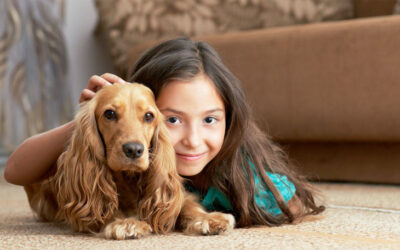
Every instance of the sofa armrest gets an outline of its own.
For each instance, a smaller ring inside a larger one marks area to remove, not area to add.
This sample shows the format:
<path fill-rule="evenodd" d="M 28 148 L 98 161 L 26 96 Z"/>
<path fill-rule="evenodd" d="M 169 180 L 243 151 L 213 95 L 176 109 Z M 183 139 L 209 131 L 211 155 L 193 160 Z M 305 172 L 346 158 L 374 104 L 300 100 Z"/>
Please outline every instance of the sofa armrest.
<path fill-rule="evenodd" d="M 281 141 L 365 141 L 389 142 L 400 140 L 400 48 L 400 16 L 391 16 L 387 17 L 370 18 L 294 26 L 289 27 L 229 33 L 196 38 L 207 42 L 214 46 L 233 73 L 241 80 L 247 97 L 262 128 L 268 131 L 275 138 Z M 130 63 L 134 62 L 142 51 L 155 43 L 133 47 L 129 53 Z"/>

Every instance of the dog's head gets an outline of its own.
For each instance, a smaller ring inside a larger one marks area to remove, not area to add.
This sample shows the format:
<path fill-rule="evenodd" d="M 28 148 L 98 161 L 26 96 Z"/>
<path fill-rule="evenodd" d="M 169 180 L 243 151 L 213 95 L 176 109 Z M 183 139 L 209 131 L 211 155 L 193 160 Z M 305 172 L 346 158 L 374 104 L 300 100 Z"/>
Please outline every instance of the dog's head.
<path fill-rule="evenodd" d="M 137 192 L 140 197 L 137 207 L 140 218 L 151 224 L 154 232 L 166 232 L 173 228 L 183 202 L 183 190 L 180 177 L 176 171 L 174 150 L 168 138 L 168 133 L 161 114 L 157 108 L 152 91 L 143 85 L 139 84 L 115 84 L 101 89 L 92 100 L 83 104 L 75 118 L 75 129 L 70 142 L 66 150 L 58 159 L 58 169 L 55 177 L 55 189 L 58 190 L 57 201 L 60 206 L 59 216 L 66 219 L 77 231 L 97 230 L 113 217 L 119 208 L 119 196 L 124 195 L 118 192 L 113 172 L 141 173 L 141 180 L 137 190 L 132 189 L 131 192 Z"/>
<path fill-rule="evenodd" d="M 115 171 L 141 172 L 147 169 L 149 165 L 149 153 L 152 140 L 157 128 L 162 124 L 162 115 L 157 109 L 152 91 L 143 85 L 134 83 L 136 84 L 115 84 L 110 86 L 106 86 L 97 93 L 93 101 L 92 107 L 99 136 L 102 141 L 100 145 L 103 145 L 103 155 L 109 167 Z"/>

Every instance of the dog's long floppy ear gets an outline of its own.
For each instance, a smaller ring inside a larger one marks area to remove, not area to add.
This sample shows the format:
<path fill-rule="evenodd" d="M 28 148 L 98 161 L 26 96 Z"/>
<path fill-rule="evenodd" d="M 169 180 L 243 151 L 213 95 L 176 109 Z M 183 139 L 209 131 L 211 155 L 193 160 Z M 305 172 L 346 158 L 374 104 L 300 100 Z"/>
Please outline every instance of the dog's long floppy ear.
<path fill-rule="evenodd" d="M 118 207 L 118 200 L 115 183 L 105 161 L 104 148 L 97 126 L 95 115 L 96 100 L 94 98 L 82 106 L 75 117 L 75 128 L 70 142 L 66 150 L 58 159 L 58 168 L 55 178 L 55 190 L 57 190 L 57 201 L 60 207 L 59 217 L 66 219 L 69 224 L 77 231 L 98 231 L 110 217 L 111 218 Z"/>
<path fill-rule="evenodd" d="M 166 233 L 172 230 L 174 227 L 184 201 L 183 185 L 182 184 L 181 177 L 177 174 L 175 154 L 173 147 L 169 141 L 169 137 L 167 129 L 162 120 L 156 129 L 152 142 L 152 157 L 149 169 L 145 174 L 144 178 L 146 178 L 145 183 L 144 197 L 139 204 L 139 214 L 140 218 L 148 222 L 152 227 L 155 233 Z"/>

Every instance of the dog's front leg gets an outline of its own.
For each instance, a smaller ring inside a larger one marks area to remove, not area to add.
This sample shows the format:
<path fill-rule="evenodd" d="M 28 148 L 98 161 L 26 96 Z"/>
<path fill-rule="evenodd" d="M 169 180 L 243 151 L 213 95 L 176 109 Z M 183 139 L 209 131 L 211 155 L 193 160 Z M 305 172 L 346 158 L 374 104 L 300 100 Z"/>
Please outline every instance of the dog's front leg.
<path fill-rule="evenodd" d="M 122 240 L 129 239 L 137 239 L 149 234 L 153 231 L 151 227 L 148 223 L 139 220 L 133 217 L 128 218 L 118 218 L 106 225 L 103 231 L 104 237 L 108 239 Z"/>
<path fill-rule="evenodd" d="M 178 226 L 184 233 L 188 234 L 192 234 L 213 235 L 220 234 L 229 231 L 233 229 L 235 225 L 235 220 L 233 215 L 219 212 L 213 212 L 209 213 L 204 210 L 190 195 L 187 195 L 185 201 L 178 219 Z"/>

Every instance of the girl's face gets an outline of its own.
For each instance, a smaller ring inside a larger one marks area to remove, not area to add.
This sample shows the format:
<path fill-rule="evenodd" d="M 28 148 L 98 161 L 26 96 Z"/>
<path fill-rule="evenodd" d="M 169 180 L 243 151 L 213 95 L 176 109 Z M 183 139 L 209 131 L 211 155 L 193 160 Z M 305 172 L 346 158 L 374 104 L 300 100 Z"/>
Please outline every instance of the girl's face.
<path fill-rule="evenodd" d="M 177 162 L 177 169 L 179 174 L 185 176 L 194 176 L 201 172 L 204 168 L 218 153 L 222 146 L 224 139 L 226 123 L 225 118 L 225 110 L 223 102 L 211 80 L 206 76 L 201 74 L 190 81 L 173 81 L 167 84 L 162 90 L 157 99 L 157 106 L 166 118 L 166 123 L 175 150 Z"/>

